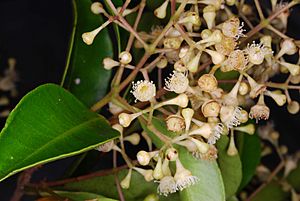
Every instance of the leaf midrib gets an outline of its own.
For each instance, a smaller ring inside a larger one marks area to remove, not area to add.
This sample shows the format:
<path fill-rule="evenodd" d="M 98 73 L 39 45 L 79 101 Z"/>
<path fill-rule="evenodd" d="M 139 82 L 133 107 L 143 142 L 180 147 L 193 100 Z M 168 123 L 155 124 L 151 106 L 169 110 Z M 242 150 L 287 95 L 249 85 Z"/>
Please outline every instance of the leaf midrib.
<path fill-rule="evenodd" d="M 37 154 L 50 145 L 54 143 L 62 138 L 66 137 L 72 134 L 72 131 L 74 131 L 80 128 L 86 124 L 88 125 L 89 124 L 97 120 L 101 120 L 102 119 L 98 117 L 94 117 L 96 118 L 91 119 L 80 124 L 64 132 L 58 136 L 49 141 L 43 145 L 39 148 L 38 147 L 37 151 L 33 152 L 29 155 L 27 156 L 18 163 L 15 167 L 16 168 L 11 168 L 6 171 L 6 172 L 10 172 L 15 170 L 18 169 L 19 166 L 22 165 L 23 162 L 27 160 L 31 157 Z M 76 151 L 75 149 L 74 151 Z"/>

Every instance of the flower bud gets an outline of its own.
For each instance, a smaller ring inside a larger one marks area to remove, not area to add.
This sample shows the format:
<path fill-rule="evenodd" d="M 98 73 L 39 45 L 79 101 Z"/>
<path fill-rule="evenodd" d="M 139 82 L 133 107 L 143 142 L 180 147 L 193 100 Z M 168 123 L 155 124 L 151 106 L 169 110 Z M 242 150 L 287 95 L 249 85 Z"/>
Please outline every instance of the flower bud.
<path fill-rule="evenodd" d="M 251 88 L 250 95 L 250 97 L 254 99 L 255 98 L 260 94 L 266 90 L 266 86 L 262 84 L 258 84 L 252 77 L 247 74 L 244 75 L 246 76 L 248 81 Z"/>
<path fill-rule="evenodd" d="M 137 159 L 140 165 L 144 166 L 148 165 L 151 159 L 150 154 L 148 152 L 141 150 L 143 151 L 139 151 L 137 154 Z"/>
<path fill-rule="evenodd" d="M 272 37 L 269 35 L 264 35 L 264 36 L 260 38 L 260 41 L 265 47 L 272 48 Z"/>
<path fill-rule="evenodd" d="M 202 91 L 209 92 L 215 91 L 217 88 L 218 84 L 217 80 L 213 74 L 203 74 L 198 80 L 198 85 Z"/>
<path fill-rule="evenodd" d="M 295 64 L 293 64 L 286 62 L 279 62 L 281 65 L 288 69 L 288 70 L 292 76 L 295 76 L 300 74 L 300 66 Z"/>
<path fill-rule="evenodd" d="M 166 16 L 167 8 L 169 1 L 170 0 L 165 0 L 163 4 L 159 7 L 154 10 L 154 15 L 159 18 L 162 19 L 164 19 Z"/>
<path fill-rule="evenodd" d="M 190 138 L 188 139 L 195 143 L 197 147 L 199 152 L 201 153 L 205 153 L 209 150 L 209 146 L 208 144 L 195 139 L 196 138 Z"/>
<path fill-rule="evenodd" d="M 175 132 L 179 132 L 183 131 L 184 128 L 185 130 L 185 122 L 183 118 L 179 115 L 171 115 L 167 117 L 166 121 L 167 129 L 170 131 Z"/>
<path fill-rule="evenodd" d="M 170 160 L 166 158 L 164 158 L 164 160 L 162 164 L 162 171 L 164 176 L 171 176 L 171 174 L 172 176 L 171 171 L 169 167 L 169 162 Z"/>
<path fill-rule="evenodd" d="M 103 65 L 106 70 L 108 70 L 112 69 L 112 68 L 120 65 L 120 63 L 112 59 L 112 58 L 107 57 L 103 59 Z"/>
<path fill-rule="evenodd" d="M 153 178 L 158 180 L 162 179 L 164 175 L 163 176 L 162 165 L 162 161 L 161 157 L 158 157 L 158 160 L 156 165 L 153 171 Z"/>
<path fill-rule="evenodd" d="M 213 100 L 209 100 L 205 102 L 204 102 L 201 107 L 201 110 L 205 118 L 206 117 L 217 117 L 219 115 L 220 109 L 221 108 L 218 102 L 217 102 Z"/>
<path fill-rule="evenodd" d="M 248 120 L 248 112 L 245 110 L 241 110 L 241 114 L 240 121 L 242 123 L 246 123 Z"/>
<path fill-rule="evenodd" d="M 214 6 L 210 5 L 206 6 L 203 10 L 203 18 L 205 19 L 208 29 L 212 29 L 215 25 L 216 12 L 216 8 Z"/>
<path fill-rule="evenodd" d="M 139 113 L 129 114 L 125 113 L 121 113 L 118 117 L 119 119 L 119 123 L 124 127 L 128 127 L 134 119 L 141 115 L 142 114 L 140 111 Z"/>
<path fill-rule="evenodd" d="M 164 47 L 166 48 L 175 49 L 179 49 L 183 40 L 181 37 L 167 37 L 169 38 L 165 38 L 163 41 Z"/>
<path fill-rule="evenodd" d="M 91 9 L 92 13 L 96 14 L 105 13 L 105 9 L 104 11 L 103 6 L 100 2 L 95 2 L 91 4 Z"/>
<path fill-rule="evenodd" d="M 174 69 L 178 72 L 184 73 L 185 72 L 188 70 L 183 61 L 181 60 L 177 60 L 179 61 L 176 61 L 174 65 Z"/>
<path fill-rule="evenodd" d="M 297 114 L 298 113 L 300 108 L 299 107 L 299 103 L 296 101 L 290 101 L 292 102 L 288 103 L 287 108 L 289 113 L 292 114 Z"/>
<path fill-rule="evenodd" d="M 250 135 L 253 135 L 255 132 L 255 128 L 254 124 L 248 124 L 248 125 L 240 127 L 235 127 L 234 130 L 240 131 L 246 133 Z"/>
<path fill-rule="evenodd" d="M 219 30 L 215 30 L 210 36 L 205 39 L 201 40 L 198 42 L 197 43 L 197 44 L 210 43 L 214 43 L 212 44 L 219 43 L 222 41 L 222 36 L 223 38 L 221 31 Z"/>
<path fill-rule="evenodd" d="M 170 100 L 163 102 L 163 106 L 166 105 L 177 105 L 183 108 L 187 107 L 189 100 L 186 94 L 181 94 L 176 97 Z"/>
<path fill-rule="evenodd" d="M 277 104 L 277 105 L 282 106 L 286 103 L 286 95 L 282 94 L 281 91 L 266 91 L 265 94 L 266 95 L 271 97 Z"/>
<path fill-rule="evenodd" d="M 197 72 L 197 71 L 199 64 L 200 58 L 202 53 L 203 52 L 199 51 L 196 56 L 191 59 L 187 64 L 188 65 L 186 65 L 189 71 L 193 73 Z"/>
<path fill-rule="evenodd" d="M 190 127 L 193 115 L 194 115 L 194 110 L 190 108 L 187 108 L 183 109 L 181 113 L 185 121 L 185 125 L 186 131 L 188 131 Z"/>
<path fill-rule="evenodd" d="M 239 87 L 239 91 L 238 91 L 240 95 L 244 96 L 245 95 L 249 92 L 249 85 L 247 84 L 248 83 L 242 82 Z"/>
<path fill-rule="evenodd" d="M 231 135 L 228 149 L 227 150 L 227 154 L 230 156 L 234 156 L 238 154 L 238 151 L 236 147 L 234 139 L 234 135 L 232 133 Z"/>
<path fill-rule="evenodd" d="M 275 58 L 278 59 L 284 55 L 284 54 L 291 55 L 295 54 L 297 51 L 297 47 L 293 40 L 294 39 L 287 38 L 283 40 L 280 45 L 281 47 L 280 51 L 278 53 Z"/>
<path fill-rule="evenodd" d="M 195 12 L 190 11 L 188 12 L 187 12 L 186 16 L 179 20 L 178 23 L 181 24 L 191 24 L 196 26 L 200 26 L 201 25 L 201 21 L 199 15 Z"/>
<path fill-rule="evenodd" d="M 91 45 L 93 43 L 94 39 L 98 33 L 110 23 L 108 20 L 107 22 L 106 22 L 99 27 L 94 30 L 90 32 L 87 32 L 82 34 L 82 38 L 85 44 L 86 43 L 87 45 Z"/>
<path fill-rule="evenodd" d="M 148 182 L 153 180 L 154 179 L 153 176 L 153 170 L 149 169 L 150 170 L 141 169 L 143 168 L 133 167 L 133 169 L 140 173 L 140 174 L 144 176 L 145 181 L 146 181 Z"/>
<path fill-rule="evenodd" d="M 210 55 L 212 60 L 213 64 L 218 65 L 216 64 L 220 64 L 225 60 L 225 56 L 224 55 L 217 52 L 209 49 L 207 49 L 203 50 Z"/>
<path fill-rule="evenodd" d="M 124 137 L 124 141 L 128 141 L 129 142 L 133 145 L 138 145 L 140 141 L 140 135 L 137 133 L 133 133 L 135 134 L 132 134 L 128 136 Z"/>
<path fill-rule="evenodd" d="M 164 56 L 162 56 L 158 62 L 156 64 L 157 67 L 161 69 L 165 68 L 167 66 L 168 62 L 167 58 Z"/>
<path fill-rule="evenodd" d="M 170 161 L 176 161 L 178 157 L 178 151 L 174 148 L 168 148 L 165 153 L 166 154 L 166 158 Z"/>
<path fill-rule="evenodd" d="M 121 187 L 124 189 L 128 189 L 130 186 L 131 177 L 132 173 L 132 169 L 129 169 L 128 173 L 124 179 L 120 182 Z"/>
<path fill-rule="evenodd" d="M 119 59 L 120 63 L 125 64 L 129 64 L 132 60 L 132 56 L 128 51 L 124 51 L 119 54 Z"/>
<path fill-rule="evenodd" d="M 201 33 L 201 37 L 202 39 L 206 39 L 210 37 L 212 33 L 211 30 L 207 29 L 204 29 Z"/>

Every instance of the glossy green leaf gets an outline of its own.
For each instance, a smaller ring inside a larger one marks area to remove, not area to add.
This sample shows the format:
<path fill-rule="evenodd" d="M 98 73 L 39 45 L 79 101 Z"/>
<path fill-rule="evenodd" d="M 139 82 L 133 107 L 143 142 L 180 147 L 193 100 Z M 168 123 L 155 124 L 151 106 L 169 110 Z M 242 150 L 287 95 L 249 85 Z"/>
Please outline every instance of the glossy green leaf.
<path fill-rule="evenodd" d="M 250 200 L 253 201 L 284 201 L 288 200 L 287 198 L 289 197 L 289 193 L 284 191 L 283 190 L 281 185 L 274 181 L 270 183 L 260 191 L 259 191 L 253 199 Z"/>
<path fill-rule="evenodd" d="M 119 199 L 114 177 L 114 175 L 109 175 L 107 176 L 97 177 L 90 179 L 72 183 L 67 184 L 63 187 L 65 190 L 78 191 L 83 191 L 98 194 L 115 199 Z M 130 185 L 130 189 L 122 189 L 122 191 L 126 201 L 143 201 L 146 196 L 153 193 L 157 193 L 157 188 L 158 184 L 153 182 L 146 182 L 142 176 L 138 172 L 133 171 Z M 178 194 L 174 194 L 168 197 L 160 196 L 160 201 L 179 201 Z M 118 172 L 118 177 L 121 181 L 127 174 L 128 170 L 123 170 Z"/>
<path fill-rule="evenodd" d="M 73 32 L 71 37 L 69 53 L 66 68 L 62 82 L 63 86 L 73 93 L 81 101 L 89 107 L 99 100 L 106 94 L 109 84 L 111 73 L 112 72 L 103 68 L 102 60 L 106 57 L 112 57 L 113 53 L 113 46 L 107 29 L 102 30 L 95 39 L 92 45 L 86 45 L 82 40 L 81 36 L 84 32 L 88 32 L 93 30 L 102 24 L 103 20 L 101 16 L 93 14 L 90 10 L 91 0 L 73 0 L 74 12 L 74 19 Z"/>
<path fill-rule="evenodd" d="M 244 133 L 240 133 L 238 132 L 236 136 L 237 141 L 237 145 L 242 164 L 242 175 L 243 175 L 239 190 L 242 190 L 251 180 L 256 171 L 256 167 L 259 165 L 261 156 L 261 149 L 260 140 L 257 134 L 251 135 L 246 134 Z"/>
<path fill-rule="evenodd" d="M 115 199 L 107 198 L 103 196 L 96 194 L 85 192 L 77 192 L 59 191 L 54 191 L 54 193 L 64 198 L 67 198 L 72 200 L 73 201 L 85 201 L 89 200 L 96 201 L 118 201 Z M 47 196 L 50 194 L 46 193 L 41 193 L 42 196 Z"/>
<path fill-rule="evenodd" d="M 238 189 L 242 179 L 242 166 L 241 161 L 239 155 L 231 156 L 230 157 L 227 153 L 227 149 L 229 144 L 229 139 L 227 136 L 223 136 L 218 140 L 217 144 L 218 152 L 218 163 L 220 167 L 221 172 L 224 184 L 226 196 L 227 199 L 235 195 Z"/>
<path fill-rule="evenodd" d="M 203 160 L 198 160 L 193 157 L 185 148 L 179 147 L 179 156 L 181 161 L 185 168 L 189 169 L 193 174 L 199 178 L 199 182 L 192 186 L 180 192 L 180 196 L 181 200 L 188 201 L 210 200 L 223 201 L 225 200 L 225 192 L 222 178 L 221 173 L 216 162 L 207 161 Z M 175 133 L 168 131 L 166 127 L 165 122 L 155 118 L 152 119 L 152 124 L 157 130 L 166 135 L 170 137 L 174 137 Z M 141 121 L 143 129 L 145 130 L 152 139 L 154 143 L 158 148 L 164 145 L 155 135 L 143 121 Z"/>
<path fill-rule="evenodd" d="M 25 96 L 11 113 L 8 118 L 5 126 L 1 132 L 0 137 L 0 181 L 20 171 L 33 166 L 77 154 L 92 149 L 109 140 L 118 136 L 118 132 L 111 128 L 107 121 L 101 116 L 92 112 L 88 109 L 70 93 L 58 86 L 53 84 L 46 84 L 35 89 Z"/>

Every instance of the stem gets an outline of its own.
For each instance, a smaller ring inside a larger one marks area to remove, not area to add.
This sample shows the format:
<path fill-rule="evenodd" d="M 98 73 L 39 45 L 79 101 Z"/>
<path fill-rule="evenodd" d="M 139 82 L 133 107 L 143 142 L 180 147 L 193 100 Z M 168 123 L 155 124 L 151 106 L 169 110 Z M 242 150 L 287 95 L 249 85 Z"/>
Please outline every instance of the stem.
<path fill-rule="evenodd" d="M 268 25 L 266 28 L 270 30 L 276 34 L 280 37 L 284 39 L 286 38 L 290 38 L 289 37 L 279 31 L 271 25 Z"/>
<path fill-rule="evenodd" d="M 247 201 L 251 201 L 263 188 L 267 186 L 267 184 L 271 182 L 272 180 L 277 174 L 284 166 L 285 165 L 284 161 L 281 161 L 278 166 L 274 169 L 268 178 L 266 182 L 265 182 L 250 195 L 246 200 Z"/>
<path fill-rule="evenodd" d="M 243 43 L 249 40 L 251 37 L 262 29 L 266 27 L 269 23 L 271 21 L 283 12 L 287 10 L 297 4 L 299 3 L 297 2 L 293 1 L 291 2 L 276 12 L 271 15 L 266 19 L 262 21 L 250 31 L 246 34 L 247 36 L 247 37 L 242 39 L 241 42 L 242 43 Z"/>
<path fill-rule="evenodd" d="M 12 197 L 10 201 L 20 201 L 23 196 L 24 192 L 24 188 L 30 181 L 32 175 L 38 168 L 39 167 L 35 167 L 28 169 L 21 173 L 18 179 L 17 186 Z"/>
<path fill-rule="evenodd" d="M 146 4 L 146 0 L 142 0 L 140 4 L 138 14 L 135 20 L 135 22 L 133 28 L 136 32 L 137 30 L 137 28 L 139 23 L 144 9 Z M 130 35 L 127 45 L 126 50 L 127 51 L 129 52 L 132 46 L 134 40 L 134 36 L 131 32 Z"/>
<path fill-rule="evenodd" d="M 258 0 L 254 0 L 256 8 L 257 8 L 258 13 L 261 20 L 264 20 L 265 18 L 262 11 L 260 4 Z"/>
<path fill-rule="evenodd" d="M 103 170 L 95 172 L 81 176 L 72 178 L 50 182 L 46 182 L 27 184 L 26 186 L 32 187 L 36 187 L 43 186 L 47 187 L 60 186 L 69 183 L 81 181 L 96 177 L 100 177 L 110 175 L 120 171 L 128 168 L 127 164 L 111 169 Z M 137 164 L 137 161 L 134 161 L 134 164 Z"/>

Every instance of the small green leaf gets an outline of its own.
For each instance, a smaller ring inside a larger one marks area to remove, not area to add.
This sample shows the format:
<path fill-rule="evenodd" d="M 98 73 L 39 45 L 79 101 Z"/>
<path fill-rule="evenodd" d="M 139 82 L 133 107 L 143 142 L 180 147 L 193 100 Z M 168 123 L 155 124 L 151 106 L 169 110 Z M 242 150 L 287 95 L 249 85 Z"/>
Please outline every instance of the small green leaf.
<path fill-rule="evenodd" d="M 84 32 L 88 32 L 93 30 L 102 24 L 103 24 L 102 16 L 93 14 L 90 10 L 91 0 L 73 0 L 74 20 L 73 31 L 70 42 L 70 48 L 64 75 L 62 81 L 62 85 L 74 94 L 81 101 L 89 107 L 99 100 L 105 95 L 108 88 L 111 74 L 111 71 L 104 69 L 102 61 L 105 57 L 112 57 L 113 53 L 113 46 L 107 29 L 102 30 L 96 37 L 92 45 L 86 45 L 82 40 L 81 36 Z"/>
<path fill-rule="evenodd" d="M 250 135 L 243 133 L 238 132 L 236 136 L 237 141 L 237 145 L 239 152 L 240 157 L 242 164 L 242 175 L 243 175 L 241 183 L 239 189 L 239 191 L 243 189 L 251 180 L 251 179 L 255 173 L 256 169 L 260 162 L 261 154 L 261 149 L 260 140 L 257 134 L 251 135 Z"/>
<path fill-rule="evenodd" d="M 111 128 L 105 118 L 89 110 L 70 93 L 58 86 L 53 84 L 46 84 L 35 89 L 24 97 L 8 117 L 6 124 L 0 134 L 0 181 L 18 172 L 30 167 L 70 156 L 81 153 L 94 148 L 107 141 L 118 136 L 118 132 Z"/>
<path fill-rule="evenodd" d="M 119 199 L 117 190 L 115 182 L 114 175 L 109 175 L 107 176 L 97 177 L 90 179 L 72 183 L 66 184 L 63 188 L 69 191 L 83 191 L 93 193 L 100 194 L 106 197 L 109 197 L 115 199 Z M 126 201 L 143 201 L 146 196 L 153 193 L 157 193 L 157 188 L 158 184 L 153 182 L 146 182 L 140 174 L 135 171 L 133 171 L 130 185 L 130 189 L 122 189 L 122 191 Z M 179 201 L 178 194 L 174 194 L 167 197 L 160 196 L 160 201 Z M 118 177 L 121 181 L 127 174 L 128 170 L 123 170 L 118 172 Z"/>
<path fill-rule="evenodd" d="M 223 201 L 225 200 L 225 192 L 222 178 L 221 173 L 216 162 L 207 161 L 201 160 L 197 160 L 185 149 L 179 146 L 179 156 L 181 161 L 185 168 L 189 170 L 196 176 L 199 178 L 199 182 L 192 186 L 180 192 L 180 196 L 181 200 L 188 201 L 210 200 Z M 159 131 L 163 134 L 170 137 L 174 137 L 175 133 L 168 131 L 166 127 L 165 122 L 160 120 L 157 118 L 152 118 L 152 125 Z M 145 125 L 143 121 L 141 121 L 142 127 L 148 134 L 152 139 L 154 143 L 158 148 L 164 145 L 164 143 L 160 141 L 152 131 Z"/>
<path fill-rule="evenodd" d="M 59 191 L 54 191 L 55 194 L 62 196 L 62 197 L 71 199 L 73 201 L 85 201 L 89 200 L 98 201 L 117 201 L 117 200 L 109 198 L 107 198 L 103 196 L 96 194 L 85 192 L 77 192 Z M 48 193 L 40 193 L 44 196 L 49 195 Z"/>
<path fill-rule="evenodd" d="M 229 142 L 229 138 L 227 136 L 223 136 L 218 140 L 217 144 L 218 152 L 218 163 L 220 167 L 221 172 L 224 183 L 226 196 L 227 199 L 233 196 L 237 191 L 239 186 L 242 179 L 242 166 L 239 155 L 231 156 L 227 155 L 227 150 Z"/>

